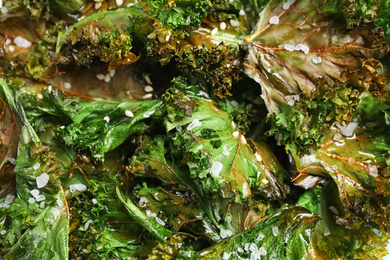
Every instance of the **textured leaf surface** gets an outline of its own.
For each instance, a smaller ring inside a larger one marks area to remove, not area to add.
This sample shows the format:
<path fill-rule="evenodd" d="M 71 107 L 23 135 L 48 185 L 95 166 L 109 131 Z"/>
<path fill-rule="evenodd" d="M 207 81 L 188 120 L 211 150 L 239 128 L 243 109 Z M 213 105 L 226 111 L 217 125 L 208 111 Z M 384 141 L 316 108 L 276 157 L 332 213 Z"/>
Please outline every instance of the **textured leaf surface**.
<path fill-rule="evenodd" d="M 244 39 L 249 45 L 246 67 L 246 74 L 256 80 L 262 87 L 262 96 L 270 113 L 280 113 L 282 103 L 294 103 L 294 98 L 310 99 L 321 89 L 331 89 L 341 84 L 350 84 L 357 88 L 367 89 L 379 97 L 384 94 L 385 80 L 374 69 L 372 57 L 375 52 L 381 52 L 386 53 L 388 49 L 387 45 L 383 44 L 383 37 L 376 27 L 369 25 L 360 26 L 353 29 L 348 29 L 342 15 L 332 8 L 332 3 L 324 0 L 313 3 L 303 0 L 291 1 L 288 9 L 284 9 L 285 3 L 278 1 L 271 1 L 264 9 L 251 35 Z"/>

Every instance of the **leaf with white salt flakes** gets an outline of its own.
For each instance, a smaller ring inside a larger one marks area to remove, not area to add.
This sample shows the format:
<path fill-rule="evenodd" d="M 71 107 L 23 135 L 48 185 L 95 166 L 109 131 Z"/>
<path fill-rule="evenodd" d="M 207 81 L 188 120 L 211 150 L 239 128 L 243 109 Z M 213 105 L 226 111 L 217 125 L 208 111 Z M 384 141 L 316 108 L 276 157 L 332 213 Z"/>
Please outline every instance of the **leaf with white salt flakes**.
<path fill-rule="evenodd" d="M 388 151 L 390 150 L 390 141 L 387 134 L 381 134 L 370 132 L 361 128 L 357 128 L 352 136 L 346 137 L 339 133 L 342 131 L 333 131 L 329 129 L 324 129 L 325 137 L 319 150 L 314 152 L 310 155 L 305 155 L 301 158 L 297 155 L 296 150 L 291 149 L 291 154 L 295 160 L 296 168 L 298 174 L 293 181 L 296 185 L 310 187 L 317 185 L 317 183 L 325 178 L 331 178 L 336 183 L 340 199 L 343 206 L 337 210 L 333 210 L 338 216 L 348 218 L 349 212 L 354 212 L 354 218 L 359 218 L 364 221 L 369 219 L 379 225 L 380 230 L 390 232 L 390 224 L 388 220 L 390 219 L 390 187 L 389 170 L 387 162 L 390 158 Z"/>
<path fill-rule="evenodd" d="M 179 79 L 174 83 L 187 91 L 182 92 L 177 89 L 171 89 L 172 94 L 169 98 L 166 93 L 166 99 L 173 103 L 168 104 L 168 115 L 166 121 L 167 129 L 171 130 L 177 127 L 184 129 L 177 133 L 175 138 L 178 149 L 182 149 L 187 158 L 185 159 L 190 171 L 191 177 L 197 184 L 201 183 L 205 191 L 219 194 L 236 202 L 242 202 L 259 193 L 265 197 L 272 199 L 283 198 L 286 194 L 285 186 L 275 174 L 279 176 L 283 173 L 283 169 L 266 145 L 262 143 L 258 143 L 246 138 L 234 128 L 231 117 L 228 113 L 218 108 L 213 100 L 206 98 L 200 93 L 196 96 L 196 87 L 185 86 Z M 186 108 L 186 116 L 181 115 L 185 110 L 180 111 L 179 107 L 183 108 L 194 106 L 190 117 Z"/>
<path fill-rule="evenodd" d="M 373 58 L 373 54 L 377 52 L 387 53 L 388 47 L 384 42 L 382 31 L 374 25 L 366 25 L 358 26 L 352 29 L 347 29 L 347 24 L 341 12 L 330 5 L 327 0 L 317 1 L 299 0 L 289 1 L 290 5 L 286 6 L 283 2 L 274 0 L 267 5 L 262 12 L 259 20 L 253 30 L 251 35 L 244 38 L 248 45 L 248 52 L 245 65 L 245 73 L 259 83 L 262 89 L 262 96 L 270 113 L 279 113 L 281 109 L 281 103 L 288 103 L 294 95 L 299 95 L 305 99 L 311 99 L 321 89 L 331 89 L 343 84 L 351 85 L 355 88 L 368 90 L 378 97 L 386 95 L 384 89 L 386 82 L 383 76 L 376 71 L 375 67 L 379 65 Z"/>

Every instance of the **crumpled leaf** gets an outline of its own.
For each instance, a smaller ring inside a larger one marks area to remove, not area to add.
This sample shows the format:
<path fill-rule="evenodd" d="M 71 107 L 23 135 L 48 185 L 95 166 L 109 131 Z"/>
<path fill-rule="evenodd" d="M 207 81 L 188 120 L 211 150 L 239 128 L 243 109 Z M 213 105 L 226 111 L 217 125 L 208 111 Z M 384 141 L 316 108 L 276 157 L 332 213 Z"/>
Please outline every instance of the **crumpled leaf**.
<path fill-rule="evenodd" d="M 68 254 L 69 214 L 66 199 L 59 179 L 63 172 L 53 152 L 47 147 L 41 144 L 36 134 L 27 121 L 22 108 L 14 96 L 13 89 L 8 86 L 4 80 L 1 80 L 1 89 L 14 112 L 22 119 L 23 124 L 18 149 L 17 163 L 15 167 L 16 181 L 16 189 L 17 197 L 11 204 L 9 208 L 2 208 L 0 215 L 2 226 L 2 230 L 8 230 L 4 235 L 2 252 L 6 255 L 6 258 L 34 258 L 38 257 L 62 259 L 67 259 Z M 32 190 L 37 190 L 38 194 L 31 193 Z"/>
<path fill-rule="evenodd" d="M 288 9 L 283 9 L 284 3 L 279 1 L 271 1 L 264 9 L 260 18 L 251 35 L 243 39 L 249 44 L 245 71 L 248 76 L 256 80 L 262 87 L 262 96 L 270 113 L 280 113 L 282 103 L 293 103 L 294 98 L 311 99 L 321 89 L 332 89 L 340 85 L 351 85 L 358 89 L 368 90 L 378 97 L 385 96 L 385 78 L 381 77 L 371 64 L 374 52 L 380 52 L 385 53 L 389 50 L 387 45 L 383 43 L 383 35 L 379 29 L 372 25 L 364 25 L 348 30 L 341 12 L 337 14 L 336 10 L 332 10 L 331 4 L 325 5 L 326 1 L 307 4 L 307 0 L 297 0 L 288 5 Z M 366 79 L 362 79 L 360 75 L 365 75 Z"/>
<path fill-rule="evenodd" d="M 10 107 L 5 99 L 5 95 L 0 95 L 0 123 L 1 121 L 0 130 L 0 149 L 1 153 L 0 158 L 0 197 L 4 197 L 8 194 L 14 193 L 15 189 L 15 174 L 14 170 L 16 162 L 18 142 L 21 129 L 19 116 L 14 112 Z"/>
<path fill-rule="evenodd" d="M 269 150 L 262 148 L 264 144 L 256 144 L 253 140 L 248 140 L 239 132 L 235 128 L 234 122 L 232 123 L 230 115 L 216 107 L 214 101 L 210 100 L 206 94 L 195 87 L 189 86 L 177 79 L 173 83 L 178 88 L 173 88 L 170 92 L 165 94 L 168 114 L 165 124 L 168 131 L 176 128 L 175 146 L 187 155 L 184 159 L 189 168 L 191 177 L 197 184 L 202 183 L 204 191 L 214 194 L 218 194 L 237 202 L 244 201 L 258 193 L 265 197 L 270 199 L 283 198 L 287 192 L 282 180 L 277 178 L 274 174 L 282 176 L 283 169 Z M 262 159 L 266 157 L 273 158 L 272 163 L 277 167 L 269 169 L 267 163 Z M 182 92 L 179 88 L 187 91 Z"/>
<path fill-rule="evenodd" d="M 336 130 L 325 129 L 325 137 L 320 149 L 309 155 L 305 155 L 301 158 L 297 157 L 296 151 L 292 149 L 291 152 L 296 164 L 298 176 L 293 180 L 298 184 L 307 188 L 315 186 L 322 178 L 331 178 L 337 185 L 338 192 L 343 206 L 343 211 L 338 214 L 340 218 L 344 217 L 347 219 L 357 217 L 364 221 L 367 220 L 373 221 L 379 226 L 380 230 L 388 232 L 390 228 L 388 220 L 390 216 L 388 214 L 390 206 L 390 184 L 389 171 L 387 163 L 389 156 L 388 152 L 390 148 L 387 134 L 380 135 L 377 133 L 358 128 L 353 135 L 346 137 Z"/>

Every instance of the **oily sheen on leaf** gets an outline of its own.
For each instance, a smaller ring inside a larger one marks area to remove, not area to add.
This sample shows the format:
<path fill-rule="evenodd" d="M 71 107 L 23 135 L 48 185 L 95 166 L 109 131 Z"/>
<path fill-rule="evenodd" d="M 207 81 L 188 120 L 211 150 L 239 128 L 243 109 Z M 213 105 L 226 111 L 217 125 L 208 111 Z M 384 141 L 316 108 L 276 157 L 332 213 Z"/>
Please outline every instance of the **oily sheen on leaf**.
<path fill-rule="evenodd" d="M 262 96 L 270 113 L 280 113 L 280 103 L 292 103 L 297 98 L 310 99 L 321 89 L 330 89 L 347 84 L 359 89 L 368 90 L 378 97 L 384 95 L 385 79 L 375 69 L 373 57 L 375 52 L 387 53 L 388 47 L 384 43 L 382 30 L 371 24 L 363 25 L 348 29 L 344 16 L 327 0 L 313 2 L 305 0 L 287 1 L 275 1 L 270 2 L 263 10 L 260 18 L 253 30 L 251 35 L 244 38 L 248 45 L 248 53 L 246 57 L 246 74 L 258 82 L 262 89 Z"/>

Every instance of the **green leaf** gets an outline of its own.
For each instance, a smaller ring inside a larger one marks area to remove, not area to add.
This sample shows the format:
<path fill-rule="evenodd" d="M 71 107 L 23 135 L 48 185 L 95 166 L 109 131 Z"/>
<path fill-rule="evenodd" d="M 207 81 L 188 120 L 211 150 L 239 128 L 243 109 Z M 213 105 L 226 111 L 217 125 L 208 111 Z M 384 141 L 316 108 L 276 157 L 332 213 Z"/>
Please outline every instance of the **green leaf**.
<path fill-rule="evenodd" d="M 204 92 L 198 90 L 193 86 L 187 86 L 178 80 L 173 83 L 184 90 L 173 89 L 165 97 L 167 104 L 168 116 L 165 122 L 168 132 L 175 127 L 177 132 L 174 145 L 186 155 L 185 159 L 190 171 L 191 177 L 196 184 L 202 184 L 204 190 L 212 194 L 219 194 L 223 197 L 237 202 L 244 201 L 258 193 L 268 199 L 284 198 L 286 191 L 281 179 L 276 178 L 275 175 L 282 175 L 282 166 L 270 169 L 268 164 L 261 158 L 268 156 L 273 157 L 269 150 L 260 148 L 265 144 L 257 144 L 251 140 L 247 140 L 237 129 L 229 114 L 217 108 L 215 102 L 204 96 Z M 272 161 L 277 164 L 276 158 Z"/>
<path fill-rule="evenodd" d="M 63 130 L 62 135 L 66 144 L 81 150 L 89 150 L 96 159 L 103 160 L 106 153 L 114 149 L 126 141 L 129 136 L 133 134 L 140 134 L 146 131 L 149 126 L 144 121 L 153 116 L 153 120 L 157 120 L 162 117 L 165 112 L 164 104 L 158 100 L 144 101 L 113 102 L 101 101 L 86 101 L 81 103 L 81 108 L 72 119 L 73 122 Z"/>

